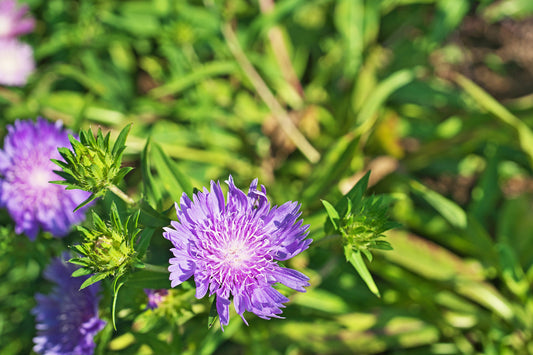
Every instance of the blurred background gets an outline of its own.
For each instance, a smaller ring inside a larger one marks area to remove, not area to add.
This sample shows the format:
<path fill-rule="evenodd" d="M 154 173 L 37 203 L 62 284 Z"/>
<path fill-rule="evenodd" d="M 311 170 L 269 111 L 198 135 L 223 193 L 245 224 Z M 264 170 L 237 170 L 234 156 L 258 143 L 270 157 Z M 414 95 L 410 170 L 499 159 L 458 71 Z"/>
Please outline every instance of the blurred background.
<path fill-rule="evenodd" d="M 266 321 L 250 316 L 248 328 L 235 315 L 224 333 L 206 329 L 206 314 L 180 310 L 155 321 L 139 311 L 119 313 L 118 332 L 107 329 L 96 352 L 103 354 L 489 354 L 533 354 L 533 198 L 532 162 L 533 156 L 533 2 L 529 0 L 207 0 L 203 1 L 141 0 L 27 0 L 36 23 L 35 31 L 22 39 L 33 47 L 37 67 L 24 88 L 0 87 L 1 134 L 5 134 L 5 124 L 39 116 L 62 121 L 73 130 L 97 126 L 115 136 L 127 124 L 132 123 L 124 163 L 135 168 L 126 178 L 125 189 L 133 196 L 144 196 L 159 212 L 168 209 L 185 190 L 179 182 L 180 173 L 189 176 L 197 188 L 232 174 L 241 189 L 257 176 L 275 205 L 298 199 L 313 242 L 310 249 L 287 264 L 312 277 L 307 293 L 293 295 L 284 312 L 285 320 Z M 7 212 L 0 212 L 0 354 L 30 354 L 34 333 L 33 294 L 49 288 L 40 275 L 50 256 L 79 238 L 76 232 L 62 241 L 43 236 L 40 243 L 30 243 L 25 236 L 15 236 Z M 384 195 L 391 201 L 390 217 L 403 225 L 386 235 L 395 250 L 378 252 L 368 265 L 382 296 L 376 298 L 344 258 L 341 239 L 323 234 L 326 215 L 320 200 L 338 201 L 371 168 L 369 194 Z M 151 258 L 164 265 L 168 244 L 158 233 L 153 236 Z M 168 342 L 169 334 L 180 334 L 179 341 Z M 130 307 L 125 300 L 118 309 Z"/>

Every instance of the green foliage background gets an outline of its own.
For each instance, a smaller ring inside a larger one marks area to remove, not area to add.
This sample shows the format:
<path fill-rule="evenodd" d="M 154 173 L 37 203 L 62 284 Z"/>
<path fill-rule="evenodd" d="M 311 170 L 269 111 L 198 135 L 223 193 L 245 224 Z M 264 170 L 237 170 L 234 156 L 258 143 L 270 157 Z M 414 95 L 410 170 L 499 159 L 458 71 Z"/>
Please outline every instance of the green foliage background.
<path fill-rule="evenodd" d="M 251 315 L 248 328 L 234 315 L 225 332 L 207 326 L 208 304 L 194 299 L 186 284 L 176 295 L 174 313 L 162 315 L 146 314 L 139 307 L 143 287 L 166 287 L 168 277 L 139 272 L 120 291 L 133 297 L 119 297 L 117 333 L 109 325 L 99 336 L 97 354 L 205 354 L 216 353 L 269 354 L 345 353 L 428 354 L 533 354 L 533 244 L 532 227 L 533 97 L 523 94 L 503 97 L 469 71 L 477 47 L 464 42 L 464 26 L 476 19 L 492 27 L 505 22 L 524 23 L 533 12 L 531 1 L 403 0 L 298 0 L 260 1 L 84 0 L 29 0 L 31 11 L 37 20 L 36 30 L 24 39 L 34 46 L 38 69 L 24 88 L 0 87 L 0 115 L 4 123 L 39 116 L 61 121 L 74 130 L 98 125 L 115 137 L 125 125 L 133 122 L 123 163 L 134 168 L 122 186 L 132 196 L 143 197 L 155 210 L 166 211 L 185 192 L 208 185 L 210 178 L 223 180 L 231 173 L 242 189 L 257 176 L 276 205 L 292 199 L 302 203 L 305 222 L 311 224 L 311 248 L 287 264 L 312 277 L 306 294 L 293 294 L 281 320 L 264 321 Z M 8 215 L 2 211 L 0 233 L 0 353 L 5 354 L 30 353 L 35 326 L 30 311 L 34 304 L 33 294 L 50 288 L 40 276 L 50 257 L 81 237 L 75 232 L 63 241 L 42 235 L 36 244 L 14 234 Z M 394 250 L 377 252 L 368 266 L 383 297 L 377 299 L 345 260 L 340 237 L 323 233 L 326 214 L 320 200 L 337 201 L 371 168 L 370 193 L 387 195 L 392 201 L 391 217 L 403 226 L 386 234 Z M 492 74 L 518 83 L 529 76 L 520 74 L 520 61 L 502 57 L 495 47 L 481 62 Z M 160 235 L 172 214 L 141 220 L 153 233 L 148 258 L 164 265 L 169 245 Z M 109 318 L 108 295 L 104 295 L 103 314 Z M 482 47 L 484 38 L 473 38 Z"/>

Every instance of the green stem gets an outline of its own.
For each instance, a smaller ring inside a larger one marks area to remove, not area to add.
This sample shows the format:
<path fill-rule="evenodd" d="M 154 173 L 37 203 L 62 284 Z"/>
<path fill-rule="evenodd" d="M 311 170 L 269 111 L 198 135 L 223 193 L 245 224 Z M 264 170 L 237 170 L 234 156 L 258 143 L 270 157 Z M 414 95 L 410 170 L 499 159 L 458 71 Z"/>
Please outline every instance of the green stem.
<path fill-rule="evenodd" d="M 167 268 L 163 266 L 154 265 L 145 263 L 144 266 L 144 270 L 154 272 L 162 273 L 166 273 L 168 274 L 169 272 Z"/>
<path fill-rule="evenodd" d="M 107 188 L 129 205 L 131 206 L 135 205 L 135 201 L 121 190 L 115 185 L 112 184 Z"/>
<path fill-rule="evenodd" d="M 255 69 L 246 56 L 240 45 L 236 36 L 230 24 L 225 24 L 222 29 L 222 33 L 225 38 L 230 51 L 241 68 L 254 87 L 257 93 L 273 114 L 282 130 L 295 145 L 310 162 L 315 163 L 320 160 L 320 153 L 308 142 L 306 138 L 298 129 L 292 121 L 288 114 L 275 97 L 270 90 L 259 74 Z"/>

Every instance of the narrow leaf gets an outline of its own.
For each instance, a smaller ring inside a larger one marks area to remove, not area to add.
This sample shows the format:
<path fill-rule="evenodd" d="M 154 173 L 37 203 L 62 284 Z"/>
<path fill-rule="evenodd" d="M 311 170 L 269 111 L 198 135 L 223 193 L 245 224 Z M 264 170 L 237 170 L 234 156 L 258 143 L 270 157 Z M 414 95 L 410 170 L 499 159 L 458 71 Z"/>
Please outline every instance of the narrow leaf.
<path fill-rule="evenodd" d="M 87 205 L 97 198 L 98 196 L 93 193 L 84 201 L 73 210 L 73 212 L 75 212 L 81 208 Z"/>
<path fill-rule="evenodd" d="M 211 305 L 209 314 L 208 319 L 208 329 L 212 327 L 218 318 L 218 313 L 216 307 L 216 294 Z"/>
<path fill-rule="evenodd" d="M 325 208 L 327 212 L 329 219 L 329 220 L 332 224 L 335 230 L 338 230 L 338 223 L 337 223 L 340 219 L 340 217 L 334 206 L 329 203 L 329 202 L 325 200 L 321 200 L 321 201 Z"/>
<path fill-rule="evenodd" d="M 456 227 L 462 229 L 467 228 L 467 216 L 465 212 L 462 208 L 452 201 L 439 194 L 416 181 L 412 180 L 410 184 L 414 192 L 415 192 L 425 200 L 451 224 Z"/>
<path fill-rule="evenodd" d="M 99 273 L 93 275 L 83 282 L 84 283 L 80 286 L 80 290 L 81 290 L 103 279 L 107 277 L 109 275 L 106 273 Z"/>
<path fill-rule="evenodd" d="M 141 169 L 143 180 L 144 190 L 143 192 L 149 202 L 154 203 L 156 206 L 161 201 L 162 197 L 160 190 L 158 186 L 155 182 L 150 169 L 150 164 L 148 151 L 150 146 L 151 139 L 149 137 L 141 154 Z"/>
<path fill-rule="evenodd" d="M 181 192 L 191 193 L 193 186 L 188 177 L 179 170 L 174 161 L 173 162 L 158 144 L 153 144 L 152 156 L 154 164 L 161 179 L 166 186 L 165 186 L 170 195 L 177 200 L 181 196 Z M 181 187 L 181 191 L 177 188 L 177 187 Z"/>
<path fill-rule="evenodd" d="M 155 228 L 145 228 L 140 234 L 137 245 L 136 244 L 135 250 L 136 250 L 139 257 L 140 259 L 144 255 L 150 243 L 152 237 L 155 231 Z"/>
<path fill-rule="evenodd" d="M 128 135 L 132 125 L 133 124 L 129 124 L 122 129 L 117 138 L 115 141 L 112 152 L 112 156 L 118 154 L 119 149 L 120 149 L 125 146 L 125 143 Z"/>
<path fill-rule="evenodd" d="M 380 297 L 380 293 L 362 257 L 362 255 L 359 251 L 355 251 L 349 246 L 345 246 L 344 251 L 346 258 L 353 266 L 366 284 L 372 293 L 373 293 L 378 297 Z"/>
<path fill-rule="evenodd" d="M 80 269 L 76 269 L 71 275 L 73 277 L 85 276 L 91 274 L 92 272 L 90 269 L 86 268 L 78 268 Z"/>
<path fill-rule="evenodd" d="M 76 258 L 72 258 L 68 260 L 69 263 L 82 266 L 87 266 L 88 264 L 84 259 Z"/>

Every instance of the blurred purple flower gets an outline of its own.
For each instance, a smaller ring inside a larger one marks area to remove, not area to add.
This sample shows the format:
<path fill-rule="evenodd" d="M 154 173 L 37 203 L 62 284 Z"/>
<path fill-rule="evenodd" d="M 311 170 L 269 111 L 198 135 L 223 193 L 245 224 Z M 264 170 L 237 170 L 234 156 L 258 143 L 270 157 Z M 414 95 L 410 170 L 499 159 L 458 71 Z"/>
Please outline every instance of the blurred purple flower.
<path fill-rule="evenodd" d="M 146 308 L 152 310 L 158 308 L 159 304 L 163 301 L 168 294 L 168 290 L 166 289 L 159 289 L 155 290 L 151 289 L 144 289 L 145 294 L 147 295 L 148 301 Z"/>
<path fill-rule="evenodd" d="M 23 5 L 18 8 L 15 0 L 0 0 L 0 39 L 4 38 L 13 38 L 33 31 L 35 24 L 34 18 L 25 17 L 28 13 L 29 5 Z"/>
<path fill-rule="evenodd" d="M 0 39 L 0 85 L 17 86 L 21 86 L 25 85 L 29 76 L 35 70 L 35 64 L 33 56 L 33 50 L 30 46 L 15 39 Z"/>
<path fill-rule="evenodd" d="M 7 126 L 8 133 L 5 137 L 3 150 L 0 150 L 0 207 L 5 207 L 15 222 L 15 232 L 19 234 L 24 233 L 33 241 L 40 228 L 51 233 L 56 237 L 61 237 L 66 235 L 72 225 L 81 222 L 84 218 L 84 211 L 81 209 L 74 213 L 72 211 L 91 194 L 81 190 L 67 190 L 62 186 L 49 183 L 49 181 L 62 179 L 52 171 L 57 167 L 50 159 L 62 159 L 56 148 L 69 146 L 68 131 L 63 128 L 61 122 L 51 123 L 39 117 L 36 122 L 29 120 L 18 120 L 12 125 Z"/>
<path fill-rule="evenodd" d="M 86 355 L 93 354 L 95 346 L 93 338 L 107 323 L 98 317 L 98 306 L 99 298 L 97 294 L 100 284 L 96 283 L 83 289 L 79 290 L 86 277 L 71 277 L 72 272 L 76 270 L 76 266 L 67 262 L 68 254 L 64 253 L 61 258 L 54 259 L 44 272 L 44 278 L 56 284 L 49 295 L 36 294 L 37 306 L 31 311 L 36 317 L 37 336 L 33 340 L 35 344 L 33 349 L 37 354 L 56 355 L 65 355 L 69 354 Z"/>
<path fill-rule="evenodd" d="M 308 225 L 302 225 L 302 220 L 298 220 L 300 205 L 296 202 L 288 202 L 278 207 L 271 207 L 267 199 L 265 186 L 261 186 L 261 190 L 257 191 L 257 178 L 252 182 L 247 195 L 236 187 L 231 176 L 226 182 L 229 186 L 226 203 L 219 182 L 211 181 L 211 191 L 206 190 L 194 194 L 192 202 L 186 194 L 181 197 L 180 206 L 176 205 L 177 216 L 180 222 L 171 222 L 173 228 L 165 228 L 164 237 L 172 242 L 174 248 L 171 249 L 175 257 L 169 260 L 171 286 L 175 287 L 194 275 L 196 286 L 196 298 L 203 298 L 209 290 L 210 295 L 216 294 L 216 308 L 220 318 L 221 326 L 229 324 L 229 313 L 230 297 L 232 295 L 235 309 L 247 325 L 242 313 L 249 311 L 264 319 L 279 318 L 285 303 L 289 300 L 271 286 L 277 283 L 281 283 L 300 292 L 305 292 L 304 287 L 309 285 L 307 276 L 295 270 L 278 266 L 277 261 L 291 258 L 306 249 L 312 241 L 306 238 Z"/>

